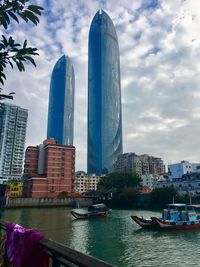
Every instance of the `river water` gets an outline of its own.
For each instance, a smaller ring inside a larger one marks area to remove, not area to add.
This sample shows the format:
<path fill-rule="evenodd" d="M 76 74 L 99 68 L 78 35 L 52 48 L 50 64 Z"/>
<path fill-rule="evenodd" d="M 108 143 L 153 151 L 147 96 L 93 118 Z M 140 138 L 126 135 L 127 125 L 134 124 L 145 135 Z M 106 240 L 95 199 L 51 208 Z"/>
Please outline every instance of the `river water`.
<path fill-rule="evenodd" d="M 191 231 L 163 232 L 156 230 L 143 230 L 133 222 L 130 216 L 134 214 L 143 215 L 144 217 L 159 216 L 158 212 L 129 210 L 113 210 L 112 214 L 107 219 L 81 220 L 72 219 L 69 208 L 61 207 L 55 208 L 44 208 L 12 209 L 3 211 L 2 219 L 19 224 L 25 227 L 36 229 L 44 233 L 46 237 L 54 240 L 87 254 L 91 255 L 120 267 L 189 267 L 193 266 L 200 267 L 200 231 Z"/>

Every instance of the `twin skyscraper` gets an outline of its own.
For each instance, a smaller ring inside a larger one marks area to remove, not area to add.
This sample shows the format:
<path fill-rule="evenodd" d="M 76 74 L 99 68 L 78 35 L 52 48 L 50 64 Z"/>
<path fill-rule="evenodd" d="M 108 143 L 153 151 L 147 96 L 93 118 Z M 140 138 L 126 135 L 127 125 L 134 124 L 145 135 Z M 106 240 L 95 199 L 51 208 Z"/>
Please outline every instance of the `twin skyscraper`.
<path fill-rule="evenodd" d="M 118 155 L 122 154 L 122 123 L 121 100 L 121 89 L 120 68 L 119 49 L 116 31 L 112 21 L 108 15 L 103 10 L 99 10 L 94 17 L 90 27 L 88 53 L 88 117 L 87 150 L 87 171 L 89 174 L 94 173 L 98 175 L 105 174 L 111 171 Z M 58 144 L 67 145 L 73 145 L 74 111 L 74 99 L 75 81 L 73 65 L 69 57 L 63 55 L 57 62 L 52 72 L 49 97 L 48 125 L 47 130 L 47 138 L 54 138 Z"/>

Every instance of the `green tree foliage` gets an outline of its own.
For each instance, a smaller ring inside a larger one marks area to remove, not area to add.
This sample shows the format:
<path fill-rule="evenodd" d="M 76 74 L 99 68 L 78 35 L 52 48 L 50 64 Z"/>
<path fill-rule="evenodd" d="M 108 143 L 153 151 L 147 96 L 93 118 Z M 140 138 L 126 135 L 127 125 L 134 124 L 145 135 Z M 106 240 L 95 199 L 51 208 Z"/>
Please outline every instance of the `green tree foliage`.
<path fill-rule="evenodd" d="M 167 204 L 172 203 L 173 199 L 177 199 L 178 195 L 177 189 L 172 186 L 169 187 L 167 187 L 154 189 L 152 193 L 151 194 L 150 206 L 153 208 L 162 208 L 166 206 Z"/>
<path fill-rule="evenodd" d="M 141 187 L 141 180 L 140 176 L 135 173 L 115 173 L 117 172 L 109 174 L 109 175 L 102 178 L 99 184 L 99 188 L 104 191 L 111 190 L 113 191 L 113 197 L 112 201 L 113 205 L 120 207 L 130 207 L 134 205 L 137 199 L 138 191 Z"/>
<path fill-rule="evenodd" d="M 22 44 L 17 43 L 12 36 L 7 37 L 3 34 L 0 43 L 0 82 L 3 86 L 5 79 L 6 81 L 5 69 L 9 64 L 12 69 L 15 65 L 20 72 L 25 71 L 24 62 L 28 61 L 35 66 L 36 66 L 33 56 L 39 55 L 37 52 L 37 48 L 27 46 L 27 40 L 24 40 Z M 8 30 L 8 27 L 12 21 L 19 23 L 21 18 L 26 22 L 30 22 L 36 25 L 39 23 L 39 18 L 38 18 L 41 14 L 42 7 L 35 5 L 30 5 L 29 2 L 31 0 L 0 0 L 0 24 L 4 29 L 4 31 Z M 0 94 L 0 100 L 7 98 L 12 99 L 13 97 L 13 92 L 7 95 Z"/>
<path fill-rule="evenodd" d="M 108 175 L 109 176 L 102 177 L 101 181 L 100 181 L 99 185 L 105 189 L 109 190 L 109 189 L 113 188 L 117 189 L 121 189 L 125 187 L 136 187 L 141 185 L 141 179 L 139 175 L 135 173 L 130 173 L 128 172 L 122 173 L 115 172 Z"/>
<path fill-rule="evenodd" d="M 138 193 L 139 188 L 138 187 L 134 187 L 130 186 L 129 187 L 125 186 L 120 190 L 117 191 L 115 195 L 114 193 L 113 200 L 114 204 L 118 206 L 119 207 L 131 207 L 135 206 L 138 200 Z"/>

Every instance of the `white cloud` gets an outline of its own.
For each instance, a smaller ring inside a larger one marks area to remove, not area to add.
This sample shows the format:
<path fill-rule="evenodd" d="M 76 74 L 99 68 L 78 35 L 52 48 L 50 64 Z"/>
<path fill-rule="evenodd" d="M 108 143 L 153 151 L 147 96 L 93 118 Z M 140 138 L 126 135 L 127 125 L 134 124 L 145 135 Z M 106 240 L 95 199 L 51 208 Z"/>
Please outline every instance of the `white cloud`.
<path fill-rule="evenodd" d="M 36 2 L 44 7 L 45 11 L 37 27 L 23 24 L 14 26 L 10 33 L 20 42 L 28 38 L 28 44 L 38 47 L 40 55 L 36 60 L 37 68 L 27 66 L 26 73 L 20 73 L 16 70 L 7 70 L 7 80 L 4 91 L 16 91 L 14 103 L 28 109 L 29 115 L 27 138 L 27 145 L 36 145 L 42 142 L 46 137 L 47 116 L 49 87 L 51 74 L 54 65 L 64 52 L 71 58 L 74 65 L 76 78 L 75 101 L 75 132 L 74 143 L 76 147 L 76 169 L 86 170 L 87 136 L 87 59 L 89 27 L 93 17 L 100 7 L 108 13 L 116 27 L 120 49 L 123 123 L 123 134 L 124 152 L 148 153 L 155 156 L 161 156 L 166 163 L 179 161 L 185 159 L 192 161 L 199 161 L 200 110 L 199 106 L 200 86 L 200 35 L 199 31 L 200 17 L 200 3 L 195 0 L 186 1 L 178 0 L 158 1 L 159 5 L 155 8 L 141 8 L 147 0 L 130 1 L 120 0 L 100 1 L 81 1 L 59 0 L 59 5 L 57 0 L 46 1 L 42 0 Z"/>

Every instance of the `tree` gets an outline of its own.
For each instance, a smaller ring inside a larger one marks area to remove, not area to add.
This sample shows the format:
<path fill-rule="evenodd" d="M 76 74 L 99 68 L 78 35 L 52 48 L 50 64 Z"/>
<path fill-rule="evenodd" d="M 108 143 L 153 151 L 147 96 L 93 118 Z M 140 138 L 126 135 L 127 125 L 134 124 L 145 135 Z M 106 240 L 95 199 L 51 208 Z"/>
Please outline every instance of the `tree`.
<path fill-rule="evenodd" d="M 15 41 L 12 36 L 8 37 L 2 35 L 2 39 L 0 41 L 0 82 L 3 86 L 6 79 L 5 69 L 9 64 L 12 69 L 15 65 L 20 72 L 25 71 L 24 63 L 28 61 L 35 66 L 36 66 L 33 56 L 39 55 L 37 52 L 37 48 L 27 46 L 27 40 L 24 40 L 23 44 L 20 44 Z M 29 0 L 2 0 L 0 3 L 0 26 L 2 26 L 6 31 L 12 20 L 18 23 L 20 22 L 20 18 L 26 22 L 31 22 L 36 25 L 39 23 L 39 18 L 38 18 L 41 14 L 42 7 L 35 5 L 29 5 Z M 13 99 L 13 92 L 7 95 L 1 93 L 2 88 L 0 88 L 0 101 L 6 98 Z"/>
<path fill-rule="evenodd" d="M 178 197 L 178 193 L 176 189 L 172 186 L 169 187 L 159 188 L 154 189 L 151 194 L 151 201 L 150 206 L 154 208 L 162 208 L 166 206 L 167 204 L 172 203 L 173 199 L 177 198 Z"/>
<path fill-rule="evenodd" d="M 128 172 L 122 173 L 116 172 L 114 172 L 102 178 L 99 184 L 100 187 L 104 187 L 103 188 L 108 190 L 112 188 L 121 189 L 125 187 L 137 187 L 141 185 L 141 179 L 139 175 L 135 173 Z"/>
<path fill-rule="evenodd" d="M 137 187 L 128 187 L 126 186 L 120 190 L 115 194 L 114 195 L 113 200 L 114 204 L 118 206 L 119 207 L 132 207 L 137 204 L 138 199 L 138 195 L 139 191 Z"/>
<path fill-rule="evenodd" d="M 136 203 L 139 190 L 141 187 L 141 179 L 139 175 L 135 173 L 126 172 L 124 173 L 119 173 L 115 172 L 110 174 L 109 175 L 102 178 L 98 186 L 100 190 L 105 192 L 111 190 L 113 191 L 113 197 L 112 201 L 113 205 L 119 206 L 122 207 L 130 207 L 134 205 Z"/>

